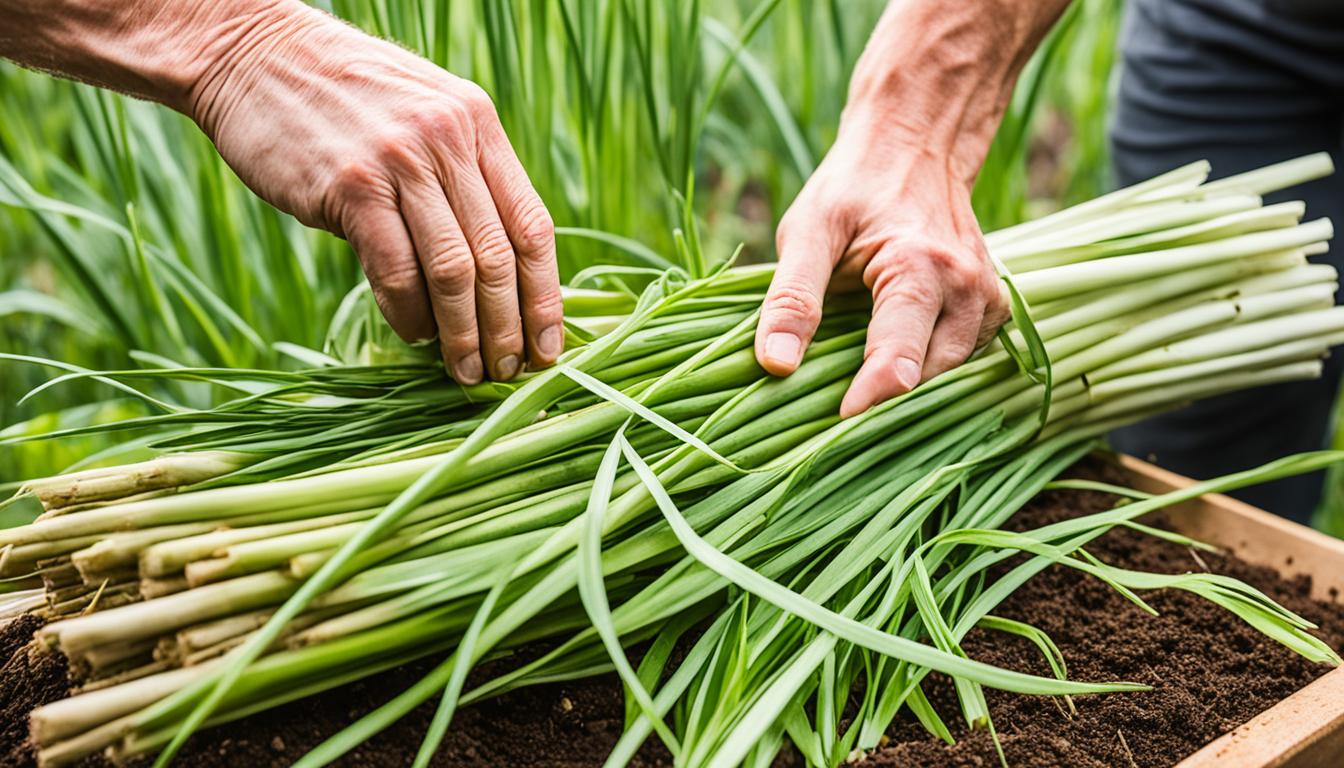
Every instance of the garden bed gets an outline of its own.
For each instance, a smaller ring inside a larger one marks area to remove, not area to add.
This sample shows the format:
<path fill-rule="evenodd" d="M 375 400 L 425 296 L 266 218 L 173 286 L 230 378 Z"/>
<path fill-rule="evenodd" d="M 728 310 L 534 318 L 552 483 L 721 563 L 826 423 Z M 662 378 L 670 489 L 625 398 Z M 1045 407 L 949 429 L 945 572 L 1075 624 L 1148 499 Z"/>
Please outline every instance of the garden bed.
<path fill-rule="evenodd" d="M 1057 566 L 1033 578 L 995 613 L 1029 622 L 1050 633 L 1068 662 L 1070 677 L 1080 680 L 1125 680 L 1152 685 L 1153 691 L 1075 698 L 1077 714 L 1069 718 L 1056 700 L 988 691 L 989 708 L 1010 766 L 1171 766 L 1329 672 L 1267 639 L 1229 613 L 1193 595 L 1170 591 L 1144 595 L 1161 616 L 1149 616 L 1099 581 Z M 623 729 L 623 696 L 613 677 L 533 687 L 460 711 L 435 764 L 442 766 L 598 766 Z M 195 736 L 177 763 L 194 767 L 287 765 L 329 735 L 415 682 L 431 665 L 424 661 Z M 1199 553 L 1131 530 L 1114 530 L 1088 548 L 1107 562 L 1155 572 L 1180 572 L 1204 568 L 1241 578 L 1321 627 L 1320 635 L 1335 649 L 1344 648 L 1344 609 L 1321 584 L 1316 589 L 1307 575 L 1289 575 L 1230 556 Z M 37 622 L 23 619 L 0 632 L 0 659 L 10 659 L 0 674 L 0 765 L 32 765 L 32 755 L 23 742 L 29 709 L 62 696 L 69 682 L 60 656 L 27 654 L 22 648 Z M 993 766 L 999 762 L 988 734 L 959 727 L 951 685 L 936 677 L 926 691 L 959 740 L 955 746 L 932 740 L 912 718 L 899 718 L 888 733 L 889 742 L 865 758 L 873 766 Z M 434 711 L 431 702 L 351 754 L 344 766 L 407 766 Z M 1115 498 L 1095 492 L 1066 491 L 1043 494 L 1010 521 L 1009 528 L 1024 529 L 1110 507 Z M 975 630 L 964 644 L 971 657 L 1015 669 L 1050 674 L 1038 651 L 1025 640 Z M 642 765 L 670 765 L 670 759 L 653 745 L 640 755 Z M 1117 469 L 1091 462 L 1079 472 L 1116 479 Z M 1220 541 L 1255 554 L 1256 541 Z M 1289 574 L 1296 570 L 1284 554 L 1281 565 Z"/>

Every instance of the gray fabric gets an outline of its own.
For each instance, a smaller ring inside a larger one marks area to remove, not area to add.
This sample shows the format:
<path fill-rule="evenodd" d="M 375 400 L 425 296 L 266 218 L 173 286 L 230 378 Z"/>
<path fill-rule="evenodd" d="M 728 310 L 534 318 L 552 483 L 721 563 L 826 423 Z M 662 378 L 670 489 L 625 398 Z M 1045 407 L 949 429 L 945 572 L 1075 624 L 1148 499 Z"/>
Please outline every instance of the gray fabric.
<path fill-rule="evenodd" d="M 1216 178 L 1316 151 L 1330 151 L 1338 167 L 1344 157 L 1344 0 L 1323 6 L 1310 0 L 1130 0 L 1121 39 L 1122 68 L 1110 135 L 1117 184 L 1125 186 L 1202 157 L 1211 160 Z M 1118 431 L 1111 436 L 1114 447 L 1203 479 L 1249 467 L 1295 452 L 1323 447 L 1344 362 L 1344 351 L 1337 350 L 1321 380 L 1281 385 L 1217 398 Z M 1238 492 L 1242 499 L 1305 523 L 1319 502 L 1322 477 L 1319 473 Z M 1337 175 L 1270 196 L 1268 200 L 1305 199 L 1309 218 L 1325 216 L 1344 224 L 1344 175 Z M 1344 271 L 1344 247 L 1320 257 Z"/>

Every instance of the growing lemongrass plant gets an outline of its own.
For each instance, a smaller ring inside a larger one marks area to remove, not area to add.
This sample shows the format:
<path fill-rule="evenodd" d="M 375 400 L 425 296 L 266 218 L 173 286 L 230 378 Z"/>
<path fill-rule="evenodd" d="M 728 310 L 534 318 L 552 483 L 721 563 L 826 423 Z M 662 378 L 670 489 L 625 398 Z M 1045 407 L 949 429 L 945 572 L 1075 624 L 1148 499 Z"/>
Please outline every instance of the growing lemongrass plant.
<path fill-rule="evenodd" d="M 1257 195 L 1330 172 L 1328 159 L 1318 155 L 1213 183 L 1201 163 L 986 238 L 1013 295 L 1014 321 L 970 362 L 864 414 L 841 422 L 838 404 L 864 353 L 865 302 L 837 297 L 801 369 L 785 380 L 765 376 L 752 357 L 755 316 L 771 267 L 722 268 L 698 280 L 673 271 L 652 278 L 633 306 L 595 292 L 587 298 L 623 320 L 579 329 L 559 365 L 498 389 L 491 403 L 407 441 L 375 439 L 370 450 L 275 462 L 304 440 L 293 433 L 268 458 L 164 481 L 81 495 L 81 486 L 104 487 L 106 474 L 44 479 L 10 503 L 45 506 L 35 524 L 0 532 L 0 615 L 33 612 L 48 619 L 38 642 L 65 654 L 82 685 L 75 695 L 34 712 L 31 732 L 44 765 L 65 765 L 102 750 L 117 758 L 152 751 L 166 764 L 192 733 L 428 655 L 444 658 L 423 680 L 302 758 L 303 767 L 326 764 L 426 700 L 440 703 L 416 763 L 426 766 L 461 705 L 536 682 L 617 671 L 629 694 L 629 727 L 607 762 L 621 766 L 648 737 L 660 738 L 681 765 L 768 765 L 787 738 L 812 765 L 835 765 L 874 744 L 902 707 L 944 739 L 951 731 L 920 689 L 929 670 L 953 677 L 961 716 L 974 727 L 993 728 L 983 688 L 1065 696 L 1138 689 L 1125 681 L 1073 681 L 1043 632 L 993 615 L 994 606 L 1034 573 L 1056 562 L 1099 577 L 1142 606 L 1142 590 L 1176 587 L 1207 597 L 1311 660 L 1337 664 L 1338 657 L 1308 631 L 1311 625 L 1240 582 L 1207 574 L 1168 576 L 1120 570 L 1089 556 L 1084 545 L 1117 524 L 1144 529 L 1138 516 L 1186 497 L 1323 466 L 1342 457 L 1317 453 L 1023 534 L 997 530 L 1012 513 L 1116 426 L 1217 392 L 1318 375 L 1321 355 L 1344 338 L 1344 309 L 1334 308 L 1335 271 L 1306 261 L 1332 236 L 1328 221 L 1300 222 L 1301 204 L 1261 205 Z M 169 416 L 180 429 L 173 446 L 199 445 L 206 461 L 222 462 L 212 430 L 265 444 L 267 420 L 290 425 L 289 381 L 275 380 L 228 408 Z M 1053 676 L 1031 676 L 970 660 L 958 643 L 974 625 L 1030 638 L 1047 654 Z M 328 366 L 307 374 L 313 382 L 381 370 L 391 391 L 349 393 L 350 439 L 377 434 L 383 399 L 398 400 L 394 368 Z M 466 676 L 479 661 L 544 638 L 559 643 L 551 653 L 469 689 Z M 986 570 L 1016 552 L 1028 559 L 993 581 Z M 155 372 L 229 380 L 226 371 Z M 128 389 L 135 373 L 104 376 Z M 648 647 L 638 664 L 626 652 L 637 643 Z"/>

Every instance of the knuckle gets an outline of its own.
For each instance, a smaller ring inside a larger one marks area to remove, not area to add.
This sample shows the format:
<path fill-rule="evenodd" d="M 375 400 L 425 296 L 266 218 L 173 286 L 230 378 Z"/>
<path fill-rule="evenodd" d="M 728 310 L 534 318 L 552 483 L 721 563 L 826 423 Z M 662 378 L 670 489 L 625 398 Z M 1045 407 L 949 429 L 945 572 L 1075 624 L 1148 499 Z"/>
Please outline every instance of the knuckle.
<path fill-rule="evenodd" d="M 898 360 L 909 359 L 922 366 L 925 349 L 906 334 L 886 334 L 878 337 L 870 336 L 865 352 L 865 361 L 871 361 L 879 370 L 892 371 Z"/>
<path fill-rule="evenodd" d="M 474 277 L 475 269 L 471 255 L 464 247 L 453 245 L 441 249 L 430 259 L 426 269 L 426 278 L 431 288 L 440 293 L 457 291 L 470 284 Z"/>
<path fill-rule="evenodd" d="M 940 358 L 948 361 L 953 365 L 959 364 L 967 359 L 974 350 L 977 340 L 974 335 L 966 334 L 959 334 L 943 341 L 938 352 Z"/>
<path fill-rule="evenodd" d="M 515 245 L 521 258 L 530 259 L 548 258 L 554 246 L 555 230 L 551 216 L 542 203 L 538 200 L 532 203 L 519 215 L 517 228 Z"/>
<path fill-rule="evenodd" d="M 339 194 L 344 194 L 365 189 L 376 184 L 380 180 L 380 175 L 376 166 L 363 160 L 352 160 L 341 165 L 334 174 L 331 183 L 332 189 Z"/>
<path fill-rule="evenodd" d="M 439 136 L 443 136 L 460 142 L 475 136 L 474 117 L 469 105 L 462 103 L 450 108 L 443 109 L 437 112 L 433 119 L 435 133 Z"/>
<path fill-rule="evenodd" d="M 965 293 L 973 291 L 981 285 L 983 274 L 982 265 L 968 258 L 953 256 L 946 256 L 943 261 L 940 271 L 948 285 L 956 291 Z"/>
<path fill-rule="evenodd" d="M 939 304 L 939 292 L 932 280 L 910 280 L 902 285 L 901 289 L 896 292 L 909 302 L 924 306 L 933 306 Z"/>
<path fill-rule="evenodd" d="M 525 341 L 520 324 L 516 318 L 511 318 L 507 325 L 503 324 L 498 328 L 492 330 L 486 342 L 487 351 L 497 357 L 501 357 L 510 353 L 521 353 L 525 347 Z"/>
<path fill-rule="evenodd" d="M 879 262 L 875 260 L 865 272 L 864 277 L 874 296 L 880 302 L 890 298 L 902 303 L 931 309 L 941 305 L 941 291 L 937 276 L 922 270 L 911 270 L 902 268 L 898 260 Z"/>
<path fill-rule="evenodd" d="M 776 249 L 783 253 L 785 241 L 808 231 L 819 228 L 834 232 L 852 232 L 851 222 L 855 220 L 856 206 L 846 198 L 823 198 L 804 190 L 785 212 L 776 228 Z"/>
<path fill-rule="evenodd" d="M 375 155 L 382 164 L 395 168 L 405 168 L 413 165 L 417 156 L 417 150 L 419 143 L 412 134 L 400 131 L 389 131 L 374 139 L 373 146 Z"/>
<path fill-rule="evenodd" d="M 854 199 L 847 195 L 833 197 L 818 208 L 824 222 L 832 226 L 850 228 L 850 225 L 861 217 L 865 201 Z"/>
<path fill-rule="evenodd" d="M 346 162 L 334 172 L 321 199 L 321 215 L 325 225 L 338 225 L 347 238 L 359 227 L 360 213 L 367 203 L 377 203 L 380 197 L 389 199 L 394 196 L 384 176 L 375 164 L 362 160 Z"/>
<path fill-rule="evenodd" d="M 466 115 L 475 121 L 497 121 L 497 115 L 494 103 L 488 93 L 476 83 L 463 80 L 459 89 L 458 95 Z"/>
<path fill-rule="evenodd" d="M 514 272 L 514 258 L 509 241 L 501 232 L 492 232 L 484 237 L 479 243 L 475 255 L 476 279 L 482 287 L 492 290 L 501 290 L 513 287 L 515 281 Z"/>
<path fill-rule="evenodd" d="M 403 299 L 421 290 L 423 282 L 419 269 L 415 265 L 405 266 L 389 266 L 385 265 L 372 271 L 376 276 L 371 281 L 371 285 L 375 293 L 390 299 Z"/>
<path fill-rule="evenodd" d="M 452 332 L 445 335 L 440 334 L 440 345 L 445 357 L 450 360 L 459 360 L 480 352 L 480 347 L 477 336 L 473 333 L 467 332 Z"/>
<path fill-rule="evenodd" d="M 415 110 L 406 116 L 405 121 L 408 126 L 417 146 L 424 144 L 434 145 L 441 144 L 446 140 L 450 145 L 459 145 L 472 138 L 475 134 L 472 118 L 468 108 L 461 102 L 449 102 Z"/>
<path fill-rule="evenodd" d="M 535 322 L 543 322 L 548 325 L 559 320 L 563 313 L 563 302 L 560 290 L 544 290 L 540 295 L 528 297 L 528 301 L 524 309 L 526 315 Z"/>
<path fill-rule="evenodd" d="M 798 229 L 800 225 L 799 221 L 803 214 L 799 212 L 803 201 L 797 200 L 783 214 L 776 228 L 776 246 L 779 251 L 783 252 L 783 245 Z"/>
<path fill-rule="evenodd" d="M 767 304 L 769 313 L 777 319 L 789 319 L 811 324 L 820 320 L 822 307 L 821 299 L 815 291 L 808 287 L 797 283 L 786 283 L 776 287 L 771 291 Z"/>

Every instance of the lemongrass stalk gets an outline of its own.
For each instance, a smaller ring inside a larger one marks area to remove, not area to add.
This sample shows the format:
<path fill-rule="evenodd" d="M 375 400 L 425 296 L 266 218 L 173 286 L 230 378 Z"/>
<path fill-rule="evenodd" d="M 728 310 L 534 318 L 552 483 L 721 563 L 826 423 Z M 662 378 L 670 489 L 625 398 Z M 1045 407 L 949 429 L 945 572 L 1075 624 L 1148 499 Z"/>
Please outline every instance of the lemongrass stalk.
<path fill-rule="evenodd" d="M 163 578 L 142 578 L 139 582 L 139 591 L 141 596 L 147 600 L 188 590 L 191 586 L 186 578 L 181 576 Z"/>
<path fill-rule="evenodd" d="M 570 520 L 585 502 L 587 481 L 502 505 L 474 508 L 472 516 L 447 518 L 437 527 L 399 534 L 367 550 L 355 559 L 355 567 L 361 570 L 395 555 L 403 557 L 420 557 L 528 531 Z M 292 555 L 289 560 L 289 572 L 301 578 L 312 573 L 332 555 L 331 549 Z M 635 486 L 633 477 L 623 477 L 617 484 L 623 490 Z M 272 561 L 239 554 L 254 565 L 268 563 Z M 427 518 L 419 513 L 414 513 L 406 520 Z"/>
<path fill-rule="evenodd" d="M 1295 309 L 1309 309 L 1319 306 L 1321 292 L 1310 286 L 1302 288 L 1242 298 L 1209 302 L 1143 322 L 1115 337 L 1081 350 L 1060 360 L 1056 368 L 1057 378 L 1064 379 L 1081 375 L 1104 365 L 1185 337 L 1227 325 L 1239 318 L 1246 319 L 1268 317 Z"/>
<path fill-rule="evenodd" d="M 114 581 L 109 581 L 95 585 L 90 585 L 79 583 L 62 586 L 48 585 L 47 591 L 52 602 L 57 603 L 87 595 L 92 595 L 100 591 L 105 592 L 110 589 L 126 589 L 132 586 L 133 578 L 127 573 L 122 580 Z"/>
<path fill-rule="evenodd" d="M 1335 169 L 1329 152 L 1317 152 L 1206 183 L 1201 187 L 1201 193 L 1205 196 L 1249 194 L 1263 195 L 1330 175 Z"/>
<path fill-rule="evenodd" d="M 162 543 L 189 541 L 196 536 L 207 536 L 221 529 L 246 529 L 257 526 L 276 525 L 294 521 L 291 513 L 251 515 L 194 523 L 161 525 L 105 535 L 90 546 L 81 549 L 72 555 L 72 560 L 87 582 L 109 571 L 139 566 L 142 575 L 149 577 L 163 577 L 175 573 L 181 569 L 147 568 L 140 560 L 142 554 Z"/>
<path fill-rule="evenodd" d="M 1206 179 L 1212 167 L 1205 161 L 1198 161 L 1136 184 L 1027 222 L 988 233 L 985 240 L 990 249 L 1013 243 L 1051 231 L 1073 226 L 1080 222 L 1110 214 L 1146 197 L 1175 197 L 1195 191 Z"/>
<path fill-rule="evenodd" d="M 0 598 L 0 621 L 11 619 L 36 610 L 46 605 L 45 589 L 37 588 L 8 593 Z"/>
<path fill-rule="evenodd" d="M 349 506 L 371 506 L 372 500 L 352 498 L 337 502 L 275 510 L 247 516 L 189 523 L 173 523 L 157 526 L 152 519 L 135 520 L 133 524 L 150 526 L 108 534 L 103 540 L 72 554 L 72 560 L 86 582 L 93 582 L 103 577 L 105 573 L 125 568 L 135 568 L 141 551 L 158 543 L 196 535 L 207 534 L 222 526 L 245 527 L 304 519 L 313 516 L 322 516 L 334 510 L 340 511 Z M 156 577 L 171 575 L 169 571 L 142 570 L 145 576 Z"/>
<path fill-rule="evenodd" d="M 468 596 L 446 597 L 440 584 L 430 583 L 415 589 L 330 618 L 294 634 L 286 642 L 286 647 L 295 648 L 328 642 L 420 614 L 426 610 L 444 605 L 462 615 L 460 630 L 466 628 L 476 601 Z"/>
<path fill-rule="evenodd" d="M 464 547 L 440 554 L 381 566 L 364 571 L 313 601 L 312 607 L 319 608 L 383 597 L 428 584 L 437 585 L 444 600 L 486 590 L 491 582 L 491 565 L 497 564 L 510 553 L 518 553 L 521 548 L 534 547 L 551 535 L 551 529 L 540 529 Z"/>
<path fill-rule="evenodd" d="M 1344 329 L 1344 309 L 1332 308 L 1298 313 L 1235 325 L 1224 330 L 1207 333 L 1193 339 L 1173 343 L 1117 362 L 1097 370 L 1089 375 L 1089 380 L 1096 383 L 1127 374 L 1171 367 L 1177 365 L 1213 359 L 1246 351 L 1248 340 L 1255 345 L 1252 349 L 1303 342 L 1303 330 L 1308 330 L 1314 339 L 1324 339 L 1327 347 L 1339 343 L 1331 340 Z"/>
<path fill-rule="evenodd" d="M 1278 365 L 1264 370 L 1246 371 L 1183 382 L 1174 386 L 1121 395 L 1103 402 L 1084 412 L 1088 420 L 1100 421 L 1157 405 L 1172 406 L 1229 392 L 1291 381 L 1318 378 L 1323 367 L 1318 359 Z"/>
<path fill-rule="evenodd" d="M 1014 274 L 1085 261 L 1139 253 L 1151 250 L 1206 243 L 1237 235 L 1289 227 L 1297 224 L 1305 213 L 1305 206 L 1299 202 L 1286 202 L 1167 229 L 1163 229 L 1102 242 L 1086 237 L 1087 227 L 1081 228 L 1079 244 L 1061 246 L 1046 250 L 1030 247 L 1006 254 L 995 253 Z"/>
<path fill-rule="evenodd" d="M 1059 229 L 1029 240 L 1002 246 L 994 250 L 994 254 L 1015 274 L 1039 268 L 1043 256 L 1059 251 L 1097 244 L 1097 250 L 1084 250 L 1088 258 L 1099 258 L 1107 253 L 1104 248 L 1111 241 L 1141 236 L 1153 236 L 1223 218 L 1233 218 L 1262 210 L 1260 197 L 1243 195 L 1192 201 L 1173 201 L 1130 207 L 1105 218 Z"/>
<path fill-rule="evenodd" d="M 153 577 L 161 577 L 181 572 L 189 563 L 211 557 L 233 545 L 290 534 L 325 530 L 329 527 L 366 519 L 374 514 L 374 510 L 356 511 L 294 521 L 215 530 L 199 534 L 174 538 L 130 551 L 138 559 L 141 573 Z"/>
<path fill-rule="evenodd" d="M 6 543 L 50 542 L 73 537 L 131 531 L 157 526 L 182 523 L 209 523 L 239 509 L 257 508 L 247 504 L 249 498 L 266 497 L 255 486 L 240 486 L 238 490 L 251 489 L 234 497 L 235 504 L 224 505 L 224 499 L 219 499 L 219 508 L 196 509 L 193 502 L 197 497 L 214 491 L 119 504 L 42 521 L 20 528 L 0 530 L 0 538 Z M 386 497 L 382 494 L 354 498 L 329 492 L 326 500 L 306 502 L 299 492 L 287 496 L 294 503 L 289 506 L 274 504 L 262 510 L 280 520 L 322 515 L 371 506 Z"/>
<path fill-rule="evenodd" d="M 1096 403 L 1133 392 L 1178 384 L 1185 378 L 1196 378 L 1236 373 L 1241 370 L 1254 370 L 1297 362 L 1321 360 L 1331 347 L 1344 342 L 1344 333 L 1337 332 L 1333 335 L 1289 342 L 1277 346 L 1260 348 L 1238 354 L 1227 354 L 1219 357 L 1171 366 L 1159 369 L 1129 374 L 1090 384 L 1089 393 L 1091 401 Z"/>
<path fill-rule="evenodd" d="M 1216 241 L 1056 267 L 1018 275 L 1015 279 L 1021 292 L 1033 303 L 1067 296 L 1078 291 L 1176 273 L 1191 268 L 1266 253 L 1296 249 L 1329 239 L 1334 231 L 1328 219 L 1318 219 L 1292 228 L 1249 233 Z"/>
<path fill-rule="evenodd" d="M 1096 345 L 1147 322 L 1208 304 L 1242 297 L 1261 296 L 1300 286 L 1325 284 L 1334 280 L 1334 270 L 1325 265 L 1310 265 L 1233 281 L 1174 297 L 1159 288 L 1121 292 L 1097 299 L 1094 303 L 1065 311 L 1040 322 L 1037 327 L 1053 357 L 1059 358 Z M 942 378 L 960 376 L 977 369 L 1003 363 L 1008 357 L 997 343 L 987 348 L 978 358 Z M 1217 275 L 1195 275 L 1189 285 L 1201 284 Z M 1010 328 L 1009 335 L 1018 345 L 1022 343 L 1020 333 Z M 1188 276 L 1173 276 L 1170 280 L 1177 282 Z M 1265 304 L 1252 304 L 1252 310 L 1259 306 L 1263 309 Z M 1239 317 L 1241 307 L 1234 302 Z M 1300 300 L 1310 297 L 1296 295 Z"/>
<path fill-rule="evenodd" d="M 294 591 L 298 585 L 296 580 L 283 573 L 273 572 L 243 577 L 227 582 L 209 585 L 165 597 L 124 606 L 115 610 L 100 611 L 50 624 L 39 630 L 38 636 L 45 641 L 57 645 L 68 654 L 76 654 L 105 642 L 123 642 L 127 640 L 155 636 L 193 624 L 276 602 Z"/>
<path fill-rule="evenodd" d="M 220 661 L 211 661 L 199 667 L 191 667 L 59 701 L 35 710 L 31 718 L 34 736 L 43 746 L 38 757 L 46 764 L 63 765 L 100 750 L 134 732 L 139 711 L 197 681 L 206 679 L 220 667 Z M 275 653 L 260 660 L 246 671 L 226 702 L 235 706 L 257 696 L 263 690 L 296 690 L 295 680 L 305 680 L 314 675 L 330 684 L 340 680 L 332 672 L 339 670 L 376 670 L 397 664 L 367 663 L 367 657 L 407 661 L 396 654 L 421 646 L 433 650 L 443 646 L 441 629 L 446 621 L 456 621 L 442 609 L 356 636 L 348 636 L 331 643 Z"/>
<path fill-rule="evenodd" d="M 191 680 L 208 673 L 209 665 L 199 667 L 183 668 L 122 684 L 110 689 L 103 689 L 52 702 L 34 710 L 30 719 L 31 737 L 36 744 L 49 745 L 86 733 L 157 701 Z M 106 745 L 101 743 L 94 751 Z"/>
<path fill-rule="evenodd" d="M 1280 251 L 1192 269 L 1178 274 L 1158 277 L 1132 283 L 1131 290 L 1118 291 L 1107 287 L 1033 305 L 1031 314 L 1037 326 L 1051 332 L 1062 322 L 1072 323 L 1072 327 L 1146 308 L 1177 302 L 1182 308 L 1204 300 L 1227 297 L 1233 289 L 1239 293 L 1252 289 L 1245 286 L 1257 285 L 1260 280 L 1291 280 L 1293 284 L 1281 287 L 1294 287 L 1302 281 L 1323 282 L 1333 278 L 1333 270 L 1325 265 L 1308 265 L 1302 251 Z M 1301 271 L 1323 266 L 1331 272 L 1328 277 L 1317 275 L 1307 278 Z M 1020 330 L 1012 329 L 1015 343 L 1021 344 Z M 1068 315 L 1068 321 L 1057 320 L 1062 315 Z"/>
<path fill-rule="evenodd" d="M 92 647 L 71 658 L 73 663 L 78 666 L 87 667 L 86 675 L 99 676 L 117 668 L 125 668 L 131 660 L 150 658 L 158 638 L 151 637 L 129 642 L 120 642 Z"/>
<path fill-rule="evenodd" d="M 263 625 L 272 612 L 262 609 L 232 615 L 183 628 L 172 636 L 172 641 L 180 650 L 183 657 L 247 634 Z"/>
<path fill-rule="evenodd" d="M 9 545 L 4 551 L 0 563 L 0 577 L 4 577 L 26 573 L 35 568 L 38 561 L 70 555 L 77 551 L 96 544 L 102 539 L 101 535 L 95 534 L 80 537 L 28 544 Z"/>
<path fill-rule="evenodd" d="M 171 655 L 179 662 L 174 666 L 190 666 L 199 664 L 223 654 L 242 643 L 261 627 L 272 612 L 263 610 L 234 616 L 184 629 L 174 635 L 160 637 L 160 643 L 171 650 Z M 291 621 L 279 638 L 280 642 L 275 648 L 292 647 L 292 638 L 307 629 L 359 606 L 355 604 L 305 612 Z M 262 624 L 253 623 L 259 618 Z"/>
<path fill-rule="evenodd" d="M 325 529 L 319 535 L 305 534 L 264 539 L 228 548 L 215 557 L 190 563 L 185 567 L 188 578 L 194 584 L 202 584 L 284 565 L 291 574 L 298 576 L 326 560 L 336 548 L 359 530 L 357 523 Z M 405 530 L 366 552 L 357 562 L 362 572 L 374 563 L 388 559 L 400 562 L 424 556 L 423 545 L 447 537 L 461 528 L 455 520 L 436 527 L 432 519 Z M 480 542 L 485 543 L 497 538 L 490 533 L 481 534 L 481 529 L 473 529 L 434 549 L 445 550 Z M 517 519 L 509 518 L 501 529 L 504 533 L 525 530 Z M 480 514 L 490 515 L 493 509 L 487 505 Z M 553 499 L 564 494 L 542 494 Z M 486 519 L 499 519 L 503 515 L 492 515 Z M 539 506 L 525 503 L 524 508 Z M 295 561 L 300 559 L 304 564 L 296 565 Z M 521 499 L 528 503 L 536 499 Z"/>
<path fill-rule="evenodd" d="M 321 510 L 321 514 L 355 510 L 387 502 L 426 471 L 443 460 L 436 456 L 297 479 L 250 486 L 233 486 L 106 507 L 77 514 L 63 516 L 21 528 L 0 530 L 0 547 L 20 541 L 50 541 L 88 533 L 131 529 L 139 522 L 151 520 L 157 523 L 192 522 L 227 516 L 243 508 L 255 513 L 288 509 Z M 503 470 L 545 457 L 549 443 L 527 435 L 525 439 L 505 439 L 484 449 L 472 465 L 472 476 L 480 483 Z M 561 415 L 545 422 L 552 439 L 579 442 L 616 426 L 624 415 L 616 406 L 597 406 L 580 412 Z M 352 499 L 347 487 L 359 487 L 361 495 Z"/>
<path fill-rule="evenodd" d="M 140 597 L 131 584 L 99 590 L 90 590 L 87 594 L 61 602 L 52 604 L 46 609 L 40 612 L 41 616 L 51 622 L 86 614 L 94 610 L 103 611 L 140 602 Z"/>
<path fill-rule="evenodd" d="M 68 474 L 28 481 L 21 486 L 19 493 L 34 493 L 49 512 L 73 505 L 118 498 L 135 494 L 190 485 L 233 471 L 247 465 L 253 459 L 246 454 L 236 452 L 211 451 L 186 454 L 169 454 L 139 463 L 107 468 L 90 469 Z"/>

